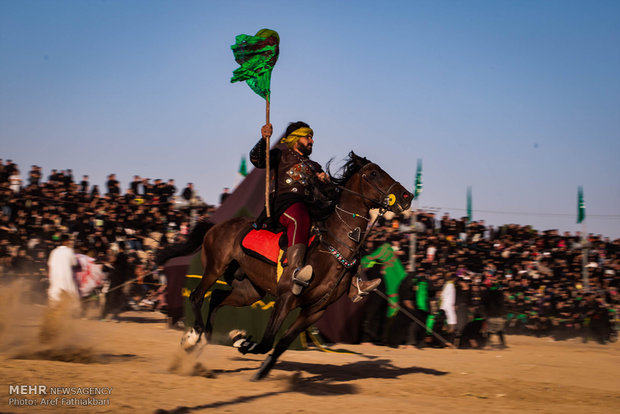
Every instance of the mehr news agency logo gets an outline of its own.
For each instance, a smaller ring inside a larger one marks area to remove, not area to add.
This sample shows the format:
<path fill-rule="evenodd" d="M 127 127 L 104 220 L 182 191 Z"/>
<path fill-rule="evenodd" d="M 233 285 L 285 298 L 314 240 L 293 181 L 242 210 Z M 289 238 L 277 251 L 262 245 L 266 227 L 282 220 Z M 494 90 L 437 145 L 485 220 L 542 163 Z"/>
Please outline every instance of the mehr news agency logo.
<path fill-rule="evenodd" d="M 71 386 L 72 387 L 59 386 L 35 385 L 9 384 L 8 389 L 9 398 L 8 403 L 9 406 L 101 406 L 110 405 L 110 399 L 109 397 L 112 393 L 112 387 L 85 386 L 81 387 Z"/>

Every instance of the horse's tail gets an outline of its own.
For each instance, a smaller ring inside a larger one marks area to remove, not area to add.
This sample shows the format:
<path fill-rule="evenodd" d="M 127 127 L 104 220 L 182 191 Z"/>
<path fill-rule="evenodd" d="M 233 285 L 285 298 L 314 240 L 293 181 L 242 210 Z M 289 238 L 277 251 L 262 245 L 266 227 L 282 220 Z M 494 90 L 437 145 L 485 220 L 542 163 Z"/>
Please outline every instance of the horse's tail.
<path fill-rule="evenodd" d="M 210 228 L 214 226 L 214 223 L 207 221 L 201 221 L 203 220 L 197 222 L 190 232 L 185 243 L 167 246 L 156 255 L 156 263 L 159 267 L 171 258 L 188 255 L 196 251 L 202 244 L 205 235 Z"/>

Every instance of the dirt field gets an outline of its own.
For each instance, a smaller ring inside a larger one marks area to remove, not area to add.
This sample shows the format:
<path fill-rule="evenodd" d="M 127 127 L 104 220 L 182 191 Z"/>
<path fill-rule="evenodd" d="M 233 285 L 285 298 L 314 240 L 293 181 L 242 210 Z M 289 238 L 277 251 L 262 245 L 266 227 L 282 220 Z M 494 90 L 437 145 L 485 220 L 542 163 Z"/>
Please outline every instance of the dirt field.
<path fill-rule="evenodd" d="M 205 345 L 198 354 L 187 355 L 179 349 L 181 331 L 166 329 L 163 315 L 155 313 L 126 313 L 124 322 L 116 323 L 87 319 L 46 321 L 48 337 L 42 343 L 40 330 L 45 308 L 41 306 L 24 307 L 6 296 L 2 299 L 0 365 L 0 412 L 29 413 L 33 412 L 178 413 L 204 412 L 285 413 L 448 413 L 620 413 L 620 344 L 602 345 L 574 340 L 562 342 L 508 335 L 509 349 L 465 350 L 433 349 L 393 349 L 368 345 L 339 345 L 352 353 L 331 353 L 315 351 L 287 351 L 265 381 L 250 382 L 264 356 L 243 356 L 230 346 Z M 18 394 L 22 386 L 45 386 L 46 394 Z M 63 392 L 104 392 L 96 395 L 74 394 L 64 395 L 50 394 L 56 386 L 72 388 Z M 58 405 L 41 405 L 42 398 Z M 36 402 L 34 406 L 16 405 Z"/>

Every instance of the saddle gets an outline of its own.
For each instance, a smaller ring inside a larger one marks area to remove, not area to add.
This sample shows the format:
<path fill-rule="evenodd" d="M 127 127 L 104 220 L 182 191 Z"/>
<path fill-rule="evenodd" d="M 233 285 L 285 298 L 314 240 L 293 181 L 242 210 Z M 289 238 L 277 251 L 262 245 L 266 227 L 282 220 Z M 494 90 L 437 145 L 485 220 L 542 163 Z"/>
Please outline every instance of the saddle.
<path fill-rule="evenodd" d="M 240 244 L 243 251 L 247 254 L 266 263 L 275 266 L 279 264 L 283 267 L 288 265 L 285 252 L 287 248 L 287 243 L 288 239 L 285 231 L 281 231 L 276 233 L 265 229 L 256 229 L 251 226 L 242 239 Z M 309 239 L 308 248 L 312 245 L 317 236 L 313 234 Z"/>

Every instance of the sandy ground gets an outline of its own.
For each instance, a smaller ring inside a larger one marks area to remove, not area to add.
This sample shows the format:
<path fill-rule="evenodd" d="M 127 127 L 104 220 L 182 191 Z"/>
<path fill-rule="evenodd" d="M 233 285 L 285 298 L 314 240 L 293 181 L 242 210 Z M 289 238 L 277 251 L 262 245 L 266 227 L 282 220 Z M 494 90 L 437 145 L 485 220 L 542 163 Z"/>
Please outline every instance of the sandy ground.
<path fill-rule="evenodd" d="M 394 349 L 369 345 L 338 345 L 333 348 L 346 349 L 352 353 L 321 352 L 316 350 L 286 352 L 267 378 L 258 382 L 249 381 L 264 357 L 255 355 L 243 356 L 230 346 L 207 345 L 189 356 L 179 349 L 182 331 L 166 329 L 164 314 L 128 312 L 119 324 L 89 319 L 46 321 L 50 335 L 41 337 L 41 322 L 46 314 L 44 306 L 24 306 L 14 297 L 3 297 L 0 353 L 0 412 L 185 413 L 197 412 L 292 413 L 447 413 L 620 413 L 620 342 L 606 346 L 574 340 L 561 342 L 518 336 L 507 336 L 509 348 L 504 350 L 491 347 L 485 350 L 415 349 Z M 103 391 L 107 394 L 91 395 L 78 394 L 66 395 L 51 394 L 53 387 L 67 387 L 84 392 Z M 22 386 L 46 386 L 47 394 L 18 394 Z M 42 397 L 53 405 L 41 405 Z"/>

